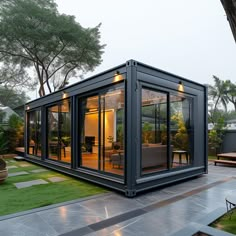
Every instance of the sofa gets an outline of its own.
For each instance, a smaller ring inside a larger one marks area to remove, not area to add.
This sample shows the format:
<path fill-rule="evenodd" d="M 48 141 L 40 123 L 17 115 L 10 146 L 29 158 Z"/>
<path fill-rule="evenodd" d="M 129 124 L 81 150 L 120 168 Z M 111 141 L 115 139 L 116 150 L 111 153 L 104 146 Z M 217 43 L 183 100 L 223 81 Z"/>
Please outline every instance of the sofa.
<path fill-rule="evenodd" d="M 167 145 L 155 144 L 148 144 L 142 146 L 142 168 L 146 168 L 158 166 L 166 166 L 167 164 Z"/>

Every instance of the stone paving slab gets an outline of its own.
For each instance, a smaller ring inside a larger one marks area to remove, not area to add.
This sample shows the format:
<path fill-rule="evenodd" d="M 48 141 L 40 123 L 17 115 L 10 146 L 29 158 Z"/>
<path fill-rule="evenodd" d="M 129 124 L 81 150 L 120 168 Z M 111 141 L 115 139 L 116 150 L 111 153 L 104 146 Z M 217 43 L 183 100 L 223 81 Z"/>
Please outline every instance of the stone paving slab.
<path fill-rule="evenodd" d="M 57 176 L 48 178 L 49 181 L 52 182 L 61 182 L 67 180 L 66 178 L 60 177 L 55 177 Z"/>
<path fill-rule="evenodd" d="M 29 171 L 29 172 L 34 173 L 39 173 L 48 171 L 50 170 L 44 169 L 40 169 L 42 168 L 38 169 L 37 169 Z"/>
<path fill-rule="evenodd" d="M 13 158 L 18 161 L 25 160 L 25 158 L 20 156 L 17 156 Z"/>
<path fill-rule="evenodd" d="M 13 184 L 19 189 L 29 187 L 33 186 L 33 185 L 48 184 L 48 182 L 44 180 L 40 179 L 38 179 L 36 180 L 23 182 L 15 183 Z"/>
<path fill-rule="evenodd" d="M 22 172 L 9 173 L 8 176 L 10 177 L 22 175 L 26 175 L 29 174 L 29 173 L 25 171 L 20 171 Z"/>
<path fill-rule="evenodd" d="M 87 235 L 92 236 L 113 236 L 117 235 L 134 236 L 155 236 L 159 235 L 164 236 L 169 236 L 189 225 L 193 226 L 206 215 L 214 210 L 223 207 L 226 211 L 225 198 L 232 190 L 236 188 L 236 168 L 215 167 L 213 165 L 209 167 L 209 174 L 161 188 L 155 189 L 139 195 L 131 199 L 127 198 L 121 194 L 117 194 L 113 192 L 105 197 L 103 196 L 99 198 L 95 197 L 91 199 L 85 200 L 75 203 L 49 209 L 36 211 L 5 220 L 0 220 L 0 235 L 9 236 L 19 236 L 19 231 L 21 236 L 41 236 L 45 235 L 52 236 L 58 236 L 63 234 L 67 236 Z M 141 210 L 145 210 L 144 215 L 138 214 Z M 189 236 L 194 234 L 181 234 L 181 236 Z M 29 231 L 32 227 L 33 232 Z M 137 213 L 133 215 L 129 214 Z"/>
<path fill-rule="evenodd" d="M 13 165 L 11 166 L 7 166 L 8 169 L 12 169 L 17 168 L 19 167 Z"/>
<path fill-rule="evenodd" d="M 33 165 L 27 163 L 23 163 L 18 165 L 21 167 L 28 167 Z"/>

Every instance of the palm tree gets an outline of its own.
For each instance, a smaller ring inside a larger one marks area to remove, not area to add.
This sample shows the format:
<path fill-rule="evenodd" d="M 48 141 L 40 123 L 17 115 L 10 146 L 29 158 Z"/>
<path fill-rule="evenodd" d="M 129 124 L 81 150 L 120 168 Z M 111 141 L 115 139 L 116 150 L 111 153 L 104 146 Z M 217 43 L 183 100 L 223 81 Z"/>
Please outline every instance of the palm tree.
<path fill-rule="evenodd" d="M 226 81 L 227 85 L 227 91 L 226 96 L 227 94 L 228 101 L 232 103 L 234 107 L 235 113 L 236 111 L 236 84 L 233 83 L 229 80 Z"/>
<path fill-rule="evenodd" d="M 209 84 L 208 91 L 208 95 L 214 102 L 214 106 L 213 111 L 214 113 L 217 109 L 217 107 L 220 103 L 224 108 L 226 112 L 227 110 L 227 105 L 229 101 L 227 94 L 228 86 L 228 82 L 226 81 L 220 80 L 217 76 L 213 75 L 214 81 L 215 82 L 214 86 L 210 85 Z"/>

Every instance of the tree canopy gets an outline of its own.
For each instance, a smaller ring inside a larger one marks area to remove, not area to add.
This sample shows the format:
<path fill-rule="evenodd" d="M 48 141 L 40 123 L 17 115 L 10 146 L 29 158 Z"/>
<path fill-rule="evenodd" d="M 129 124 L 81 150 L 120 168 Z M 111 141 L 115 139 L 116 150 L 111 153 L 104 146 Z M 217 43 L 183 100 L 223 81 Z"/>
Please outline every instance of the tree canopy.
<path fill-rule="evenodd" d="M 3 106 L 7 106 L 13 109 L 17 107 L 25 104 L 30 98 L 27 96 L 25 91 L 20 91 L 10 88 L 4 86 L 0 86 L 0 102 Z"/>
<path fill-rule="evenodd" d="M 235 84 L 229 80 L 222 80 L 218 77 L 217 76 L 213 76 L 214 81 L 214 85 L 209 85 L 208 90 L 208 96 L 209 104 L 208 111 L 209 117 L 208 115 L 209 122 L 214 123 L 212 124 L 217 123 L 218 120 L 222 118 L 227 119 L 225 120 L 231 119 L 235 119 L 236 107 L 236 84 Z M 227 112 L 227 108 L 229 103 L 233 104 L 234 110 L 234 111 Z M 224 107 L 224 111 L 220 108 L 220 104 Z"/>
<path fill-rule="evenodd" d="M 92 70 L 101 63 L 101 57 L 104 47 L 100 42 L 100 36 L 99 25 L 93 28 L 84 28 L 76 21 L 74 16 L 60 14 L 57 10 L 57 6 L 53 0 L 11 0 L 0 2 L 0 63 L 1 67 L 0 74 L 0 78 L 13 82 L 13 77 L 9 78 L 8 72 L 13 72 L 22 78 L 20 82 L 25 82 L 27 86 L 33 86 L 36 80 L 40 84 L 39 95 L 42 96 L 64 87 L 68 84 L 69 78 L 78 74 Z M 34 79 L 29 80 L 32 76 L 32 71 L 34 71 Z"/>

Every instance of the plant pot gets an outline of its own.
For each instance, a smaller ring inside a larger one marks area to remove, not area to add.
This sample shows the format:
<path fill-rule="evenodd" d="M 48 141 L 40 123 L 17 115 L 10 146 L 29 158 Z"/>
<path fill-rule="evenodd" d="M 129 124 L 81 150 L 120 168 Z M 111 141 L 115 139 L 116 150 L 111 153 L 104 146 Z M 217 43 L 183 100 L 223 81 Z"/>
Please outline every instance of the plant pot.
<path fill-rule="evenodd" d="M 2 170 L 0 170 L 0 183 L 1 183 L 7 178 L 8 174 L 8 170 L 6 169 Z"/>

